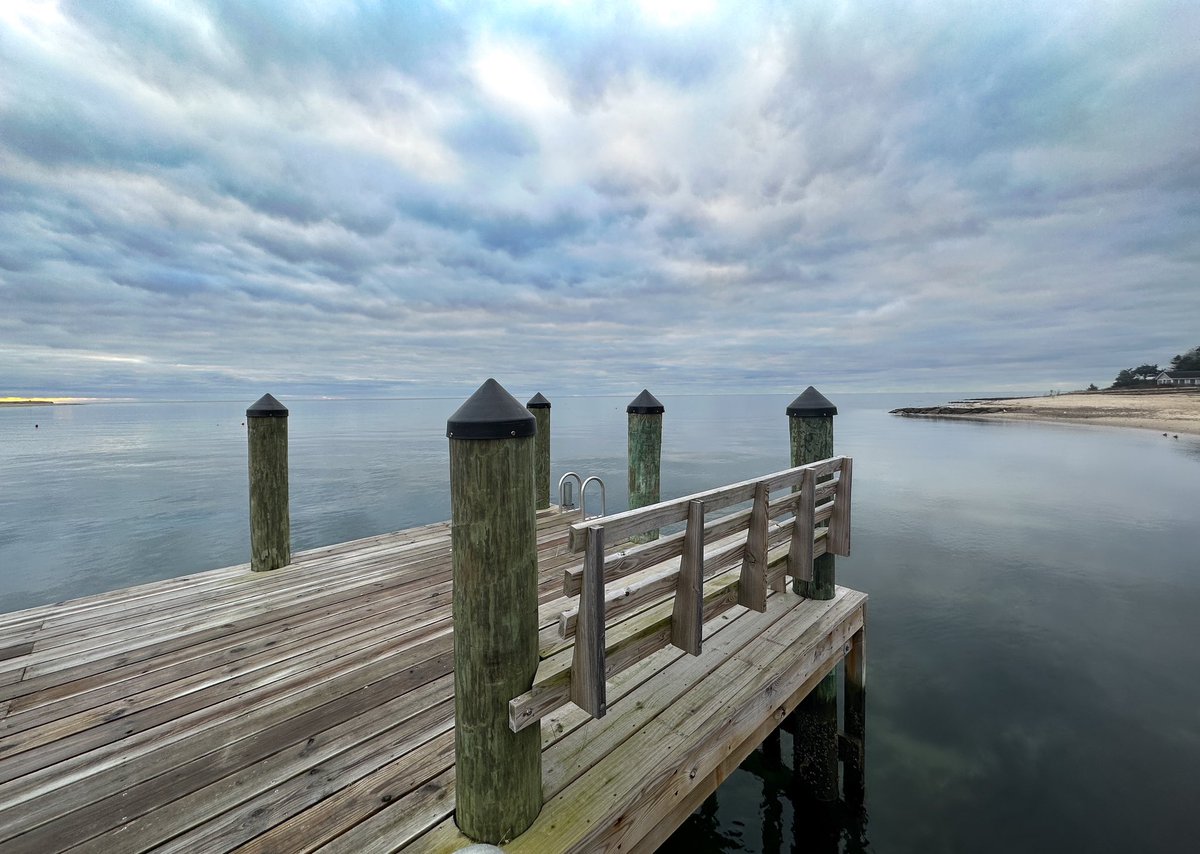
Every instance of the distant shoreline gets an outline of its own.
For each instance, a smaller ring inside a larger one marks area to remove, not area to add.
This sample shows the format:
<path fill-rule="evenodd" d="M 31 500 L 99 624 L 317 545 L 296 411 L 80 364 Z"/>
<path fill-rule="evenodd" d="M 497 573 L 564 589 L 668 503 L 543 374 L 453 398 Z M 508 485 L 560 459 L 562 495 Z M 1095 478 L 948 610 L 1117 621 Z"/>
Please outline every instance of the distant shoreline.
<path fill-rule="evenodd" d="M 904 417 L 947 418 L 990 421 L 1028 421 L 1061 422 L 1153 430 L 1171 437 L 1181 434 L 1200 437 L 1200 390 L 1184 389 L 1147 389 L 1143 390 L 1112 390 L 1088 392 L 1074 392 L 1044 397 L 992 398 L 953 401 L 937 406 L 899 408 L 890 412 Z"/>
<path fill-rule="evenodd" d="M 40 400 L 4 400 L 0 402 L 0 406 L 6 407 L 33 406 L 48 406 L 63 405 L 54 401 Z"/>

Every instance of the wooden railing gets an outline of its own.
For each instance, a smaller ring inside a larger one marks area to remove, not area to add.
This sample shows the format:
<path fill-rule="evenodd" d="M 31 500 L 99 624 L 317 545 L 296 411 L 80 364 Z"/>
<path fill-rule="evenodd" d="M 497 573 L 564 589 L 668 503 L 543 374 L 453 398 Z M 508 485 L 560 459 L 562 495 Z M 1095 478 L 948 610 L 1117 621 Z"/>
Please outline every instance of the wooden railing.
<path fill-rule="evenodd" d="M 542 661 L 531 690 L 509 702 L 510 727 L 518 732 L 570 700 L 598 719 L 606 712 L 606 680 L 670 644 L 696 656 L 702 651 L 703 624 L 737 604 L 763 612 L 769 590 L 784 591 L 787 575 L 811 581 L 813 560 L 822 554 L 848 555 L 850 550 L 852 460 L 847 457 L 836 457 L 739 483 L 576 524 L 569 529 L 569 550 L 583 555 L 583 562 L 564 571 L 564 594 L 579 601 L 559 614 L 558 633 L 562 639 L 575 638 L 569 661 L 564 650 Z M 631 537 L 683 522 L 684 531 L 606 554 L 606 543 L 627 544 Z M 752 506 L 719 517 L 710 514 L 747 502 Z M 613 583 L 636 573 L 639 577 L 624 585 Z M 771 492 L 786 492 L 772 501 Z"/>

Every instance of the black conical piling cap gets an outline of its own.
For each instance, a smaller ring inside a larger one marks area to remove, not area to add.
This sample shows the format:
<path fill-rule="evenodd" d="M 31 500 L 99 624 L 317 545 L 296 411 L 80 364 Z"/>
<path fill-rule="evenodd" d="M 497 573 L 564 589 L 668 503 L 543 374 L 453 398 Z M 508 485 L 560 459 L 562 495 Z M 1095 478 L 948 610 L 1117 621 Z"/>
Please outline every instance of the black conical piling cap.
<path fill-rule="evenodd" d="M 644 389 L 636 398 L 627 405 L 627 413 L 632 414 L 660 414 L 664 412 L 665 408 L 662 403 L 649 392 L 648 389 Z"/>
<path fill-rule="evenodd" d="M 447 437 L 457 439 L 498 439 L 533 436 L 537 430 L 534 416 L 530 413 L 494 379 L 489 378 L 459 408 L 447 421 Z"/>
<path fill-rule="evenodd" d="M 288 417 L 288 409 L 270 394 L 265 394 L 246 410 L 246 417 Z"/>
<path fill-rule="evenodd" d="M 804 392 L 789 404 L 787 411 L 788 417 L 829 417 L 837 414 L 837 408 L 826 398 L 811 385 Z"/>
<path fill-rule="evenodd" d="M 551 408 L 551 402 L 539 392 L 532 397 L 526 404 L 527 409 Z"/>

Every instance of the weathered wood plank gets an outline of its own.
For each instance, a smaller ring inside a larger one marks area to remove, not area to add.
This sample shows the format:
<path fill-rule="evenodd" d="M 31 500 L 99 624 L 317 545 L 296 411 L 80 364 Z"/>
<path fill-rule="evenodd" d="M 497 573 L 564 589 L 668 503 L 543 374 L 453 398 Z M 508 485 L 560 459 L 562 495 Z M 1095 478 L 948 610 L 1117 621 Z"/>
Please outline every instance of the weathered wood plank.
<path fill-rule="evenodd" d="M 606 677 L 610 678 L 650 654 L 669 644 L 671 639 L 671 602 L 664 602 L 618 625 L 608 634 L 605 663 Z M 570 666 L 569 649 L 541 661 L 532 690 L 513 699 L 509 704 L 509 726 L 518 731 L 541 719 L 545 714 L 569 700 Z M 723 574 L 704 586 L 704 621 L 709 620 L 736 605 L 738 578 Z"/>
<path fill-rule="evenodd" d="M 685 532 L 681 531 L 648 543 L 633 546 L 610 555 L 606 558 L 605 573 L 605 582 L 608 583 L 682 556 Z M 705 520 L 704 545 L 710 545 L 729 536 L 746 530 L 751 517 L 751 510 L 745 510 Z M 563 583 L 563 593 L 567 596 L 578 595 L 582 570 L 582 564 L 576 564 L 564 570 Z"/>
<path fill-rule="evenodd" d="M 703 586 L 705 570 L 704 543 L 704 524 L 705 506 L 703 501 L 693 500 L 688 506 L 688 519 L 684 547 L 673 604 L 671 627 L 671 643 L 691 655 L 699 655 L 701 651 L 701 638 L 703 619 Z"/>
<path fill-rule="evenodd" d="M 562 709 L 572 720 L 561 730 L 551 722 L 554 716 L 543 719 L 543 734 L 546 747 L 544 762 L 544 789 L 546 798 L 550 799 L 587 772 L 594 764 L 640 729 L 662 710 L 683 699 L 720 664 L 755 641 L 774 625 L 785 619 L 803 601 L 793 596 L 770 596 L 766 611 L 760 614 L 736 607 L 705 624 L 703 651 L 700 656 L 689 656 L 670 646 L 614 678 L 610 695 L 610 715 L 602 722 L 580 717 L 583 713 L 569 706 Z M 447 817 L 427 835 L 416 841 L 406 851 L 456 851 L 470 842 L 458 832 L 451 818 Z"/>
<path fill-rule="evenodd" d="M 815 479 L 810 471 L 806 473 L 799 486 L 799 498 L 792 532 L 788 562 L 789 574 L 800 581 L 812 582 L 814 556 L 813 549 L 814 542 L 811 533 L 815 531 L 816 520 Z"/>
<path fill-rule="evenodd" d="M 597 526 L 588 528 L 584 583 L 581 593 L 572 662 L 570 697 L 574 703 L 595 718 L 604 717 L 606 709 L 605 688 L 605 637 L 604 528 Z"/>
<path fill-rule="evenodd" d="M 767 594 L 766 578 L 768 525 L 770 516 L 769 487 L 765 482 L 758 482 L 755 488 L 754 502 L 748 522 L 748 535 L 741 570 L 739 590 L 739 604 L 759 612 L 765 610 Z"/>
<path fill-rule="evenodd" d="M 829 476 L 840 469 L 842 457 L 832 457 L 828 459 L 768 475 L 694 494 L 603 517 L 601 521 L 609 538 L 615 542 L 627 539 L 638 532 L 686 521 L 688 501 L 702 499 L 710 512 L 752 500 L 757 482 L 765 481 L 771 491 L 798 486 L 804 470 L 811 470 L 817 478 Z M 584 523 L 570 525 L 569 549 L 574 553 L 582 551 L 584 544 Z"/>
<path fill-rule="evenodd" d="M 252 615 L 198 630 L 188 634 L 170 634 L 165 637 L 145 630 L 130 647 L 104 657 L 90 658 L 83 662 L 37 675 L 27 674 L 20 683 L 0 687 L 0 698 L 26 695 L 82 678 L 102 674 L 140 662 L 151 662 L 169 653 L 178 652 L 184 653 L 203 644 L 235 636 L 239 632 L 267 626 L 279 621 L 295 619 L 328 606 L 335 607 L 346 601 L 344 592 L 334 591 L 318 598 L 299 602 L 267 612 Z M 391 585 L 381 583 L 370 588 L 371 595 L 385 595 Z"/>
<path fill-rule="evenodd" d="M 87 801 L 74 810 L 65 809 L 52 798 L 38 799 L 33 808 L 43 824 L 5 843 L 5 849 L 32 854 L 80 845 L 79 851 L 145 850 L 177 834 L 225 815 L 244 815 L 259 807 L 238 811 L 237 806 L 275 792 L 290 781 L 315 782 L 311 768 L 327 778 L 330 763 L 363 744 L 372 755 L 393 749 L 387 738 L 401 740 L 423 734 L 430 739 L 452 727 L 451 678 L 447 669 L 444 676 L 411 690 L 397 693 L 398 681 L 393 677 L 391 691 L 374 690 L 356 703 L 341 702 L 339 707 L 321 707 L 263 729 L 259 737 L 250 737 L 177 766 L 156 777 L 145 779 L 102 799 Z M 82 791 L 66 791 L 74 804 Z M 392 733 L 379 744 L 380 733 Z M 192 850 L 222 850 L 200 847 Z M 363 704 L 373 699 L 377 705 Z"/>
<path fill-rule="evenodd" d="M 349 608 L 343 601 L 313 612 L 310 619 L 294 619 L 270 623 L 184 650 L 46 688 L 14 699 L 11 717 L 0 726 L 0 737 L 82 711 L 99 709 L 106 704 L 120 701 L 127 710 L 144 691 L 169 684 L 181 694 L 188 690 L 186 679 L 201 677 L 206 671 L 233 672 L 224 669 L 235 666 L 244 669 L 247 661 L 277 662 L 286 659 L 289 650 L 314 648 L 332 642 L 347 642 L 377 628 L 397 628 L 402 621 L 449 604 L 450 580 L 446 579 L 432 586 L 424 586 L 419 592 L 406 586 L 402 591 L 410 595 L 364 597 Z"/>
<path fill-rule="evenodd" d="M 341 786 L 326 797 L 287 821 L 276 823 L 273 816 L 262 817 L 251 814 L 257 824 L 268 828 L 264 833 L 237 848 L 238 854 L 285 852 L 289 854 L 306 854 L 413 792 L 416 788 L 439 774 L 444 774 L 453 763 L 453 738 L 448 734 L 430 741 L 429 748 L 415 755 L 405 755 L 375 772 L 348 785 Z"/>
<path fill-rule="evenodd" d="M 843 460 L 843 464 L 836 485 L 836 493 L 833 512 L 830 522 L 830 553 L 847 557 L 850 553 L 852 494 L 852 459 L 848 457 Z"/>
<path fill-rule="evenodd" d="M 455 769 L 450 769 L 403 798 L 315 850 L 327 854 L 391 854 L 409 843 L 443 819 L 454 809 L 455 781 Z"/>
<path fill-rule="evenodd" d="M 837 658 L 830 658 L 804 680 L 788 699 L 781 703 L 779 707 L 720 762 L 714 770 L 690 791 L 678 798 L 676 805 L 628 849 L 633 854 L 653 854 L 670 836 L 764 741 L 796 707 L 807 694 L 836 667 Z"/>
<path fill-rule="evenodd" d="M 382 851 L 436 837 L 430 829 L 453 829 L 454 770 L 447 749 L 449 719 L 428 710 L 450 708 L 450 626 L 409 607 L 418 590 L 437 591 L 433 613 L 445 607 L 448 531 L 423 544 L 380 538 L 359 551 L 333 550 L 338 567 L 322 580 L 319 560 L 270 572 L 272 596 L 288 597 L 287 586 L 273 583 L 296 569 L 301 595 L 257 613 L 238 612 L 251 587 L 233 578 L 204 580 L 207 590 L 157 589 L 123 615 L 116 599 L 70 611 L 52 628 L 46 655 L 37 648 L 0 664 L 17 665 L 32 659 L 45 671 L 12 699 L 0 698 L 0 746 L 27 745 L 0 762 L 0 801 L 0 849 L 47 852 L 77 844 L 79 851 L 174 850 Z M 747 543 L 723 539 L 750 530 L 754 506 L 704 523 L 700 550 L 704 616 L 701 655 L 688 656 L 671 647 L 674 607 L 671 601 L 650 602 L 610 625 L 605 664 L 607 717 L 599 722 L 565 700 L 542 721 L 547 798 L 574 791 L 634 740 L 664 741 L 657 720 L 672 716 L 679 732 L 698 714 L 712 727 L 728 716 L 715 710 L 738 696 L 718 674 L 756 680 L 758 665 L 793 647 L 803 601 L 789 594 L 768 593 L 763 614 L 737 606 Z M 577 566 L 565 527 L 579 517 L 552 510 L 537 517 L 539 623 L 557 632 L 564 570 Z M 791 533 L 795 503 L 770 500 L 767 493 L 765 565 L 773 582 L 786 570 Z M 813 554 L 822 554 L 832 535 L 838 479 L 814 490 L 814 523 L 831 522 L 813 533 Z M 651 796 L 656 821 L 669 823 L 707 779 L 690 781 L 661 804 Z M 678 578 L 683 534 L 677 554 L 640 568 Z M 176 606 L 189 613 L 226 611 L 239 617 L 225 622 L 159 612 Z M 538 676 L 550 674 L 575 654 L 566 648 L 544 660 Z M 46 620 L 39 615 L 3 621 L 17 633 Z M 708 772 L 725 774 L 745 738 Z M 413 743 L 400 739 L 400 719 L 411 721 Z M 84 639 L 92 612 L 101 641 Z M 216 690 L 212 708 L 187 704 Z M 49 750 L 50 764 L 20 764 Z M 774 634 L 748 621 L 773 618 Z M 73 664 L 72 651 L 86 658 L 108 649 L 110 654 Z M 616 845 L 643 844 L 618 832 Z M 355 565 L 373 581 L 358 585 Z M 642 822 L 640 810 L 617 824 Z M 178 645 L 165 635 L 185 628 Z M 590 836 L 576 850 L 595 850 Z M 15 665 L 0 676 L 20 677 Z"/>
<path fill-rule="evenodd" d="M 632 612 L 644 609 L 648 605 L 668 595 L 673 595 L 679 584 L 680 562 L 673 559 L 665 563 L 665 568 L 645 575 L 629 585 L 605 591 L 605 617 L 610 623 Z M 732 541 L 715 543 L 713 548 L 704 552 L 702 557 L 703 575 L 705 579 L 711 578 L 742 558 L 746 543 L 731 537 Z M 579 608 L 577 604 L 563 610 L 557 617 L 558 639 L 566 639 L 574 636 L 578 619 Z M 548 653 L 543 648 L 543 656 Z"/>
<path fill-rule="evenodd" d="M 226 695 L 220 702 L 200 703 L 194 698 L 182 698 L 185 702 L 155 707 L 135 717 L 99 726 L 46 746 L 0 761 L 0 778 L 10 783 L 0 787 L 0 810 L 38 796 L 71 782 L 79 773 L 93 775 L 214 726 L 226 726 L 240 718 L 257 703 L 275 702 L 338 682 L 339 675 L 383 660 L 402 669 L 408 661 L 419 662 L 452 649 L 451 626 L 448 615 L 438 618 L 418 632 L 406 632 L 401 637 L 389 638 L 348 655 L 335 649 L 323 651 L 317 660 L 307 662 L 305 667 L 285 669 L 256 681 L 235 680 L 226 684 Z"/>
<path fill-rule="evenodd" d="M 455 764 L 450 701 L 442 706 L 426 710 L 400 727 L 378 731 L 373 737 L 308 770 L 267 787 L 264 780 L 244 781 L 242 787 L 257 794 L 155 849 L 160 854 L 188 854 L 199 851 L 231 851 L 329 797 L 343 792 L 353 799 L 379 787 L 382 796 L 394 795 L 397 799 Z M 359 803 L 358 815 L 369 815 L 387 804 L 377 796 L 367 803 Z M 242 776 L 267 776 L 257 767 L 246 770 Z M 315 844 L 277 851 L 311 850 Z M 355 817 L 352 811 L 340 816 L 342 822 Z M 94 854 L 105 854 L 98 843 Z M 221 785 L 228 788 L 231 781 L 227 778 Z M 197 794 L 207 803 L 206 793 Z"/>
<path fill-rule="evenodd" d="M 843 590 L 843 596 L 830 602 L 807 602 L 798 607 L 811 618 L 801 621 L 789 621 L 776 632 L 765 632 L 760 642 L 749 646 L 717 668 L 681 701 L 666 709 L 549 801 L 529 831 L 506 847 L 513 854 L 551 849 L 570 851 L 623 850 L 650 831 L 692 787 L 709 775 L 730 752 L 739 745 L 829 659 L 839 657 L 841 641 L 860 626 L 862 595 Z"/>
<path fill-rule="evenodd" d="M 8 645 L 0 649 L 0 661 L 27 656 L 33 651 L 34 646 L 34 642 L 32 640 Z"/>

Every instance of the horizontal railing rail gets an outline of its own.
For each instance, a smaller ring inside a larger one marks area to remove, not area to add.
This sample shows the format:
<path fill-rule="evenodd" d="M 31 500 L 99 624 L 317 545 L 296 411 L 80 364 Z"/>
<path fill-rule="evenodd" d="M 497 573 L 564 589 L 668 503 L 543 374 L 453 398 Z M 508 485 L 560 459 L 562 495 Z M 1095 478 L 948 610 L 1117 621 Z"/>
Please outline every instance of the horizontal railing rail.
<path fill-rule="evenodd" d="M 569 529 L 569 552 L 583 554 L 582 563 L 564 570 L 563 593 L 579 600 L 558 615 L 559 637 L 574 640 L 574 644 L 542 661 L 531 690 L 509 702 L 510 727 L 517 732 L 569 700 L 598 718 L 606 713 L 606 680 L 670 644 L 693 656 L 701 654 L 703 624 L 737 605 L 763 612 L 769 590 L 786 590 L 786 575 L 811 582 L 813 559 L 824 554 L 850 554 L 852 462 L 849 457 L 836 457 L 723 487 L 572 525 Z M 626 544 L 631 537 L 675 523 L 685 523 L 684 531 L 606 554 L 606 544 Z M 709 513 L 747 503 L 751 507 L 711 519 Z M 610 588 L 608 584 L 641 573 L 634 581 Z M 773 502 L 771 492 L 787 490 Z"/>

